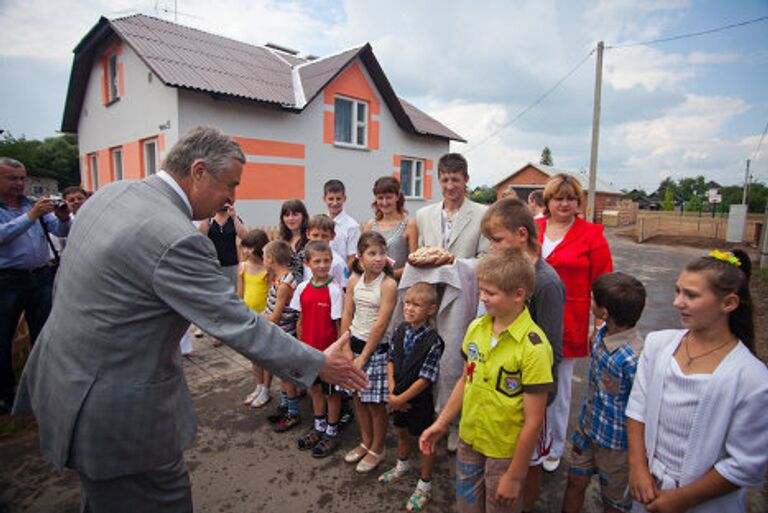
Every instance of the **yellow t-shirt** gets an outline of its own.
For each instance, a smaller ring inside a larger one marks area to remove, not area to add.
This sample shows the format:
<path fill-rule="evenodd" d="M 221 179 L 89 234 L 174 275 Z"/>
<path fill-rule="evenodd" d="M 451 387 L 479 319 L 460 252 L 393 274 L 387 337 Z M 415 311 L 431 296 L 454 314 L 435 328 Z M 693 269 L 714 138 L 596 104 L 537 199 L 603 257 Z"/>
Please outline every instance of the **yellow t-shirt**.
<path fill-rule="evenodd" d="M 266 270 L 256 274 L 248 274 L 247 270 L 243 270 L 243 299 L 249 308 L 259 313 L 265 310 L 270 284 L 266 279 Z"/>
<path fill-rule="evenodd" d="M 527 392 L 549 392 L 553 386 L 551 370 L 553 359 L 552 349 L 543 331 L 535 324 L 527 308 L 501 333 L 493 347 L 493 317 L 486 315 L 473 321 L 468 328 L 462 347 L 467 373 L 459 432 L 461 439 L 476 451 L 486 456 L 496 458 L 512 458 L 524 421 L 523 394 Z"/>

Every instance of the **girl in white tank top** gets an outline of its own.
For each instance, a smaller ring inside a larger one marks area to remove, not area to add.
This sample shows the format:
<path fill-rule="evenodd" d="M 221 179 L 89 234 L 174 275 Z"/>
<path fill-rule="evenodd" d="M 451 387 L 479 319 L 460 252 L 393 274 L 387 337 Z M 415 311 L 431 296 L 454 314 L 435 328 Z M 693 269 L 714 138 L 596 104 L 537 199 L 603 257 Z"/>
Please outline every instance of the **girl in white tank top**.
<path fill-rule="evenodd" d="M 387 363 L 389 340 L 386 332 L 395 306 L 397 283 L 388 275 L 391 270 L 387 263 L 387 248 L 385 239 L 378 232 L 365 232 L 359 238 L 357 258 L 351 267 L 355 273 L 349 280 L 341 326 L 342 333 L 349 328 L 351 335 L 350 346 L 355 358 L 355 364 L 364 370 L 368 377 L 368 388 L 354 396 L 355 410 L 362 438 L 361 444 L 345 455 L 345 461 L 357 464 L 356 471 L 366 473 L 374 469 L 384 458 L 384 441 L 388 424 L 386 408 L 389 392 L 387 381 Z"/>

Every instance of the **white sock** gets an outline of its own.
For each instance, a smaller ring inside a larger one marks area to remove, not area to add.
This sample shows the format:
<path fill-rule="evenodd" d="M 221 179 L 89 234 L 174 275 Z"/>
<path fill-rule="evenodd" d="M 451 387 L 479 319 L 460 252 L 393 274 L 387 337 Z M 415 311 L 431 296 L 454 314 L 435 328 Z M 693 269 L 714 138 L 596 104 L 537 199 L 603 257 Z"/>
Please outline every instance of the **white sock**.
<path fill-rule="evenodd" d="M 417 486 L 417 489 L 422 490 L 420 491 L 431 493 L 432 488 L 431 481 L 424 481 L 423 479 L 419 479 Z"/>
<path fill-rule="evenodd" d="M 265 388 L 263 384 L 257 384 L 254 390 L 254 394 L 258 395 L 261 394 L 263 389 Z"/>
<path fill-rule="evenodd" d="M 411 469 L 410 468 L 408 459 L 403 460 L 398 458 L 396 466 L 396 470 L 399 472 L 406 472 Z"/>

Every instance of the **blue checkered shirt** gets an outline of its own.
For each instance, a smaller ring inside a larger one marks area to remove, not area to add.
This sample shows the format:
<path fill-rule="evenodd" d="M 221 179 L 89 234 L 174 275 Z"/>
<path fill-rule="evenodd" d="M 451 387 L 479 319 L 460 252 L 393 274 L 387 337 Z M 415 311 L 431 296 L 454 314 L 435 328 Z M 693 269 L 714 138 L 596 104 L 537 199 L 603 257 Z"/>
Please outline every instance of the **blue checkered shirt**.
<path fill-rule="evenodd" d="M 629 343 L 620 344 L 612 350 L 607 347 L 604 340 L 607 327 L 603 326 L 597 333 L 591 355 L 587 393 L 583 402 L 579 419 L 581 430 L 592 442 L 601 447 L 616 450 L 627 450 L 626 417 L 625 412 L 640 356 Z M 573 442 L 579 446 L 584 446 L 584 441 L 578 431 L 573 436 Z M 622 332 L 611 337 L 621 337 L 625 333 L 629 336 L 629 332 Z M 633 329 L 631 334 L 637 336 Z"/>
<path fill-rule="evenodd" d="M 432 383 L 436 383 L 438 377 L 440 360 L 442 356 L 443 350 L 439 344 L 433 344 L 426 356 L 419 372 L 419 378 L 424 379 Z M 420 329 L 413 331 L 410 326 L 406 325 L 405 329 L 404 340 L 403 354 L 406 359 L 421 336 L 432 329 L 427 325 L 423 325 Z M 388 359 L 392 360 L 394 356 L 394 344 L 390 344 Z"/>

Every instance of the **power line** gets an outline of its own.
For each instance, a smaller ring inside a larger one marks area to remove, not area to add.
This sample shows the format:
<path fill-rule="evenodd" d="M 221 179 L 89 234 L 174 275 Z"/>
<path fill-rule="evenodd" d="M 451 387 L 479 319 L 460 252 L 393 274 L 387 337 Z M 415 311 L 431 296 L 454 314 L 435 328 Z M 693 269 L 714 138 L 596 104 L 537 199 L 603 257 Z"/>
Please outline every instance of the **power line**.
<path fill-rule="evenodd" d="M 539 104 L 557 89 L 589 59 L 595 51 L 593 48 L 590 52 L 548 90 L 540 96 L 532 103 L 523 109 L 512 119 L 474 145 L 463 151 L 464 154 L 469 153 L 497 135 L 504 130 L 512 125 L 527 113 Z"/>
<path fill-rule="evenodd" d="M 744 26 L 763 21 L 768 20 L 768 16 L 763 16 L 741 22 L 701 31 L 651 40 L 642 42 L 622 44 L 610 46 L 606 46 L 606 49 L 616 49 L 656 44 L 700 36 L 723 31 Z"/>
<path fill-rule="evenodd" d="M 763 141 L 768 131 L 768 122 L 767 122 L 760 139 L 756 149 L 751 160 L 753 161 L 756 160 L 757 156 L 758 155 Z"/>

